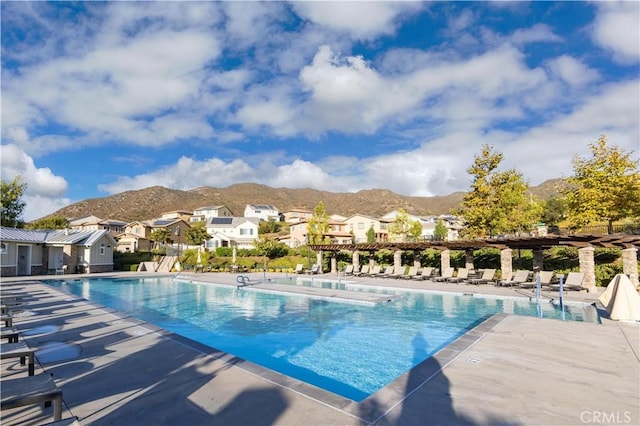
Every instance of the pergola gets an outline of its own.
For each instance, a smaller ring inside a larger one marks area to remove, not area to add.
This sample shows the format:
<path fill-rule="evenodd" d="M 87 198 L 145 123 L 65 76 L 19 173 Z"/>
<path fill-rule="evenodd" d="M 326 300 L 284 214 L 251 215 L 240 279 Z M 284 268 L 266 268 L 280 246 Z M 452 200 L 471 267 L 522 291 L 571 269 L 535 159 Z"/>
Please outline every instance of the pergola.
<path fill-rule="evenodd" d="M 590 290 L 595 287 L 595 270 L 594 247 L 621 248 L 624 273 L 630 276 L 632 282 L 638 287 L 637 248 L 640 244 L 640 235 L 619 234 L 603 235 L 577 235 L 553 235 L 534 237 L 505 237 L 469 240 L 438 241 L 401 242 L 356 243 L 346 244 L 318 244 L 308 246 L 318 253 L 318 263 L 321 262 L 323 252 L 336 253 L 340 251 L 349 251 L 353 253 L 353 265 L 359 264 L 359 252 L 376 252 L 380 250 L 389 250 L 394 251 L 394 266 L 401 266 L 401 252 L 406 251 L 420 252 L 427 249 L 435 249 L 441 251 L 441 268 L 450 267 L 450 250 L 465 251 L 467 267 L 473 268 L 473 251 L 482 248 L 495 248 L 501 250 L 501 268 L 503 276 L 510 275 L 512 271 L 512 249 L 531 249 L 533 253 L 534 271 L 543 270 L 543 250 L 558 246 L 569 246 L 578 248 L 580 265 L 580 270 L 585 273 L 584 287 Z M 331 272 L 337 272 L 336 258 L 332 255 Z M 415 266 L 420 266 L 416 255 Z"/>

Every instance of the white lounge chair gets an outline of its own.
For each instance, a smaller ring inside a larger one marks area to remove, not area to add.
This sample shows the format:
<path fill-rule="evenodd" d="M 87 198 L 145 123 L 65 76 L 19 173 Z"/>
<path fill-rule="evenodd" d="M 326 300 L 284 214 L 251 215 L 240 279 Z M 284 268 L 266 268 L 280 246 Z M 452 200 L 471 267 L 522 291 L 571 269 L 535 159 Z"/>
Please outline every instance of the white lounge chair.
<path fill-rule="evenodd" d="M 430 279 L 433 272 L 434 267 L 424 267 L 419 270 L 417 275 L 414 276 L 413 279 L 418 280 L 425 280 Z"/>
<path fill-rule="evenodd" d="M 446 281 L 449 278 L 453 277 L 454 270 L 455 269 L 451 267 L 448 267 L 444 268 L 440 276 L 432 277 L 432 280 L 438 282 Z"/>
<path fill-rule="evenodd" d="M 458 268 L 456 277 L 450 277 L 446 279 L 446 282 L 457 283 L 467 281 L 469 272 L 469 269 L 465 268 Z"/>
<path fill-rule="evenodd" d="M 482 276 L 479 278 L 470 279 L 468 282 L 471 284 L 479 285 L 480 284 L 486 284 L 494 281 L 494 279 L 496 271 L 495 269 L 484 269 L 483 272 Z"/>
<path fill-rule="evenodd" d="M 563 289 L 570 290 L 580 291 L 585 289 L 582 284 L 586 275 L 582 272 L 569 272 L 566 279 L 563 283 Z M 548 287 L 555 290 L 559 290 L 559 283 L 555 283 L 553 284 L 549 284 Z"/>
<path fill-rule="evenodd" d="M 527 282 L 531 273 L 529 270 L 517 270 L 511 279 L 497 281 L 499 286 L 513 286 L 517 285 L 521 283 Z"/>
<path fill-rule="evenodd" d="M 539 274 L 541 286 L 549 286 L 554 275 L 554 271 L 540 271 Z M 537 277 L 534 275 L 533 281 L 530 281 L 517 284 L 521 288 L 535 288 L 537 285 Z"/>

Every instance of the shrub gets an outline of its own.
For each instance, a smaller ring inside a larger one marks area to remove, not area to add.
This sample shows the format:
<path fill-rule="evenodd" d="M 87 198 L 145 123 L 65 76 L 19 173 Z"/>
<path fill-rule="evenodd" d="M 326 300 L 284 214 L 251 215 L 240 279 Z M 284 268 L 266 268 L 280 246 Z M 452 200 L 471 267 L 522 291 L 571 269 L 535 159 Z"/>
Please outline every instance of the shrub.
<path fill-rule="evenodd" d="M 607 264 L 595 265 L 596 286 L 607 286 L 616 274 L 621 274 L 623 271 L 622 264 L 611 263 Z"/>

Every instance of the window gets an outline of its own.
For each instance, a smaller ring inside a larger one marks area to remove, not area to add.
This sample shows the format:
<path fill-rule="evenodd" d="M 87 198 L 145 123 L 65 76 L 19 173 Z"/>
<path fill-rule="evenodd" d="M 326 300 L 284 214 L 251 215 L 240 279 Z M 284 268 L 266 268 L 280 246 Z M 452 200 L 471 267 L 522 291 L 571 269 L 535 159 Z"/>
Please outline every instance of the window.
<path fill-rule="evenodd" d="M 363 230 L 364 228 L 364 224 L 365 223 L 361 222 L 359 223 L 358 224 L 358 229 Z"/>
<path fill-rule="evenodd" d="M 7 254 L 8 250 L 6 243 L 0 243 L 0 254 Z"/>

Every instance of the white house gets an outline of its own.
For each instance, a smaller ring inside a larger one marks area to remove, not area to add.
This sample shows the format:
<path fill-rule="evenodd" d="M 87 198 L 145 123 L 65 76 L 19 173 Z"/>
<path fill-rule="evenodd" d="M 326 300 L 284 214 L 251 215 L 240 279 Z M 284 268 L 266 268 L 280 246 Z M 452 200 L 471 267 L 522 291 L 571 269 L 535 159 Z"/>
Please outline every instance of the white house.
<path fill-rule="evenodd" d="M 257 218 L 261 220 L 267 221 L 271 220 L 278 221 L 280 220 L 279 213 L 278 209 L 274 205 L 254 204 L 247 204 L 244 211 L 244 217 L 251 218 Z"/>
<path fill-rule="evenodd" d="M 216 217 L 233 217 L 233 213 L 231 212 L 229 208 L 223 205 L 219 205 L 215 206 L 206 206 L 198 208 L 193 211 L 193 215 L 190 219 L 190 222 L 195 222 L 206 221 L 211 218 Z"/>
<path fill-rule="evenodd" d="M 259 218 L 235 217 L 215 217 L 209 219 L 206 223 L 206 228 L 211 237 L 206 243 L 206 247 L 213 249 L 221 247 L 253 248 L 258 236 Z"/>

